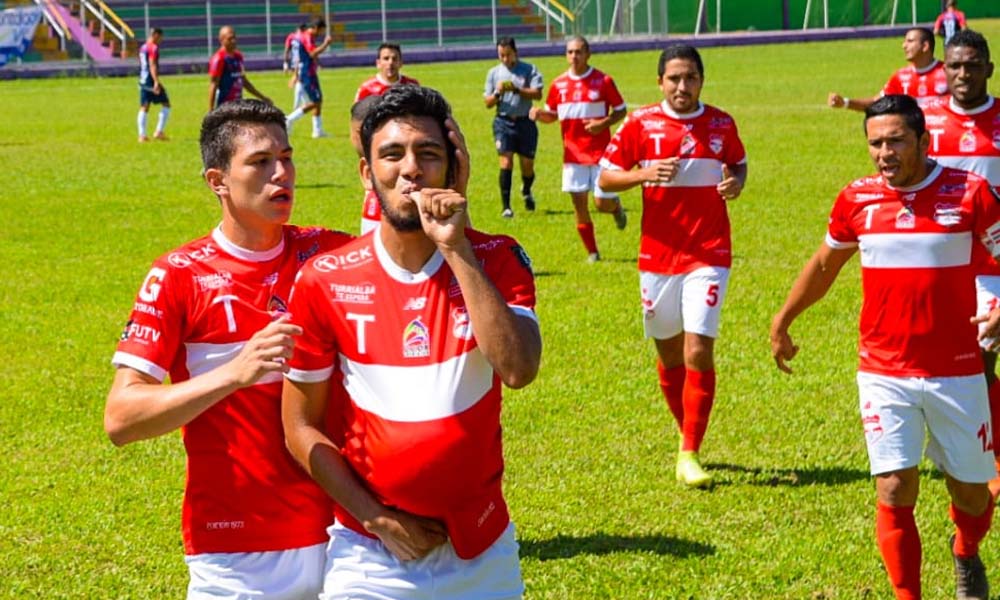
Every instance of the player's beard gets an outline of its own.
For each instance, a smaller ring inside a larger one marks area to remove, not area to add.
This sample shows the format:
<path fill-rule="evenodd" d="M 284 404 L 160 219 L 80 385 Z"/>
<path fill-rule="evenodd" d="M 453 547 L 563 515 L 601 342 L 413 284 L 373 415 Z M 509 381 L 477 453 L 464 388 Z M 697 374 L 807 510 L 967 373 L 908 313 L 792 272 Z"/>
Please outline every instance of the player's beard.
<path fill-rule="evenodd" d="M 421 230 L 422 226 L 419 214 L 415 214 L 411 216 L 405 216 L 396 211 L 390 209 L 384 197 L 384 194 L 377 184 L 373 176 L 370 179 L 372 188 L 375 192 L 378 199 L 382 214 L 385 219 L 392 228 L 399 232 L 404 233 L 413 232 Z"/>

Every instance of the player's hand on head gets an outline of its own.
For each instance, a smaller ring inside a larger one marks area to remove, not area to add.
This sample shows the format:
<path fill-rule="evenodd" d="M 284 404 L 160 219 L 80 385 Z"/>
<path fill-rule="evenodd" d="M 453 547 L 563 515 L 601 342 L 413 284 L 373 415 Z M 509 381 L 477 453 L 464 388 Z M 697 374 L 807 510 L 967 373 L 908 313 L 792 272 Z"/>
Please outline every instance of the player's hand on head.
<path fill-rule="evenodd" d="M 443 524 L 435 520 L 414 515 L 401 511 L 386 509 L 383 513 L 365 525 L 366 529 L 377 537 L 395 557 L 403 561 L 409 561 L 422 558 L 447 541 L 447 532 Z"/>
<path fill-rule="evenodd" d="M 302 333 L 301 327 L 290 323 L 288 315 L 283 315 L 259 330 L 249 339 L 236 357 L 226 366 L 231 372 L 237 385 L 244 387 L 252 385 L 261 379 L 265 374 L 273 372 L 288 372 L 288 366 L 286 361 L 291 358 L 294 348 L 294 337 Z"/>
<path fill-rule="evenodd" d="M 454 189 L 460 194 L 465 195 L 467 192 L 467 187 L 471 172 L 470 167 L 470 156 L 465 139 L 457 122 L 453 117 L 449 117 L 445 122 L 448 137 L 455 147 L 455 154 L 453 158 L 456 160 L 455 179 Z"/>
<path fill-rule="evenodd" d="M 726 200 L 731 200 L 737 198 L 740 194 L 742 190 L 742 184 L 738 178 L 734 176 L 728 165 L 723 164 L 722 169 L 722 180 L 717 186 L 718 193 Z"/>

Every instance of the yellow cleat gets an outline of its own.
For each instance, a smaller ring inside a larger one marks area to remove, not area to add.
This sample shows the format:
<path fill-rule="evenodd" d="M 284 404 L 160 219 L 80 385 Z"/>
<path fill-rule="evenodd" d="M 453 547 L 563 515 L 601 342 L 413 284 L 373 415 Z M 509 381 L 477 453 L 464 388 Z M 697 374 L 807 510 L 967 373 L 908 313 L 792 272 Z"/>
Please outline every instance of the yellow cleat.
<path fill-rule="evenodd" d="M 698 453 L 694 451 L 679 451 L 676 466 L 676 477 L 678 481 L 689 487 L 698 488 L 707 488 L 711 486 L 713 482 L 712 475 L 706 472 L 701 465 L 699 460 Z"/>

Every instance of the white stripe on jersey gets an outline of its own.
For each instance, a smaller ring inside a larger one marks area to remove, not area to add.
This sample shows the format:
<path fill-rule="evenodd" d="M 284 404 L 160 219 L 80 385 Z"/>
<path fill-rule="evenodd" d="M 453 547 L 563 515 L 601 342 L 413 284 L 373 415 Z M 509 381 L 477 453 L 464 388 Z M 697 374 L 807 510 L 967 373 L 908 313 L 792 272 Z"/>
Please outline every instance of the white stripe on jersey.
<path fill-rule="evenodd" d="M 233 360 L 243 348 L 246 342 L 237 342 L 224 344 L 200 343 L 190 342 L 185 344 L 187 360 L 185 365 L 191 378 L 208 372 Z M 283 378 L 281 372 L 270 372 L 261 377 L 254 385 L 259 385 L 280 382 Z"/>
<path fill-rule="evenodd" d="M 867 268 L 942 268 L 969 265 L 973 241 L 971 232 L 957 232 L 955 233 L 880 233 L 866 234 L 859 236 L 861 251 L 861 266 Z"/>
<path fill-rule="evenodd" d="M 949 167 L 969 171 L 987 179 L 991 186 L 1000 186 L 1000 156 L 937 156 L 933 158 L 940 164 Z"/>
<path fill-rule="evenodd" d="M 494 371 L 480 350 L 476 349 L 440 363 L 417 366 L 393 366 L 359 363 L 340 354 L 340 367 L 344 374 L 344 384 L 354 403 L 361 408 L 384 419 L 401 422 L 422 422 L 456 415 L 475 405 L 492 388 Z"/>
<path fill-rule="evenodd" d="M 828 232 L 826 235 L 826 245 L 834 249 L 846 249 L 855 248 L 858 246 L 858 242 L 844 242 L 834 239 Z"/>
<path fill-rule="evenodd" d="M 717 159 L 704 158 L 680 159 L 678 174 L 669 182 L 643 183 L 643 187 L 715 187 L 722 179 L 722 162 Z M 663 159 L 647 159 L 640 161 L 640 167 L 645 168 Z"/>
<path fill-rule="evenodd" d="M 608 115 L 606 104 L 603 102 L 578 102 L 560 103 L 558 106 L 558 120 L 575 119 L 602 118 Z"/>
<path fill-rule="evenodd" d="M 333 373 L 334 367 L 332 366 L 323 369 L 315 370 L 306 370 L 291 368 L 286 375 L 287 379 L 297 382 L 308 383 L 314 383 L 324 381 L 330 378 Z"/>
<path fill-rule="evenodd" d="M 168 374 L 166 370 L 151 362 L 143 358 L 120 351 L 116 351 L 113 356 L 111 363 L 117 367 L 122 366 L 132 368 L 140 372 L 151 376 L 161 382 L 165 379 Z"/>

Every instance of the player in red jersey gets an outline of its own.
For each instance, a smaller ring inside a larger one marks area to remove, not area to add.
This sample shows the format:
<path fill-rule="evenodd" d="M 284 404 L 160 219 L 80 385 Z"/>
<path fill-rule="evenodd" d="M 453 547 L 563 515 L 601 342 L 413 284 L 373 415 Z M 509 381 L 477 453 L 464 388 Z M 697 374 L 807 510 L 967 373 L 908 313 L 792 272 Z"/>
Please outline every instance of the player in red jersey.
<path fill-rule="evenodd" d="M 359 160 L 364 158 L 364 152 L 361 140 L 361 126 L 367 114 L 380 99 L 380 95 L 370 95 L 354 103 L 351 109 L 350 132 L 350 141 L 358 156 Z M 378 197 L 374 190 L 366 188 L 362 208 L 360 231 L 362 235 L 376 228 L 381 220 L 381 210 Z"/>
<path fill-rule="evenodd" d="M 833 108 L 846 108 L 862 112 L 881 96 L 892 94 L 905 94 L 916 98 L 921 105 L 947 95 L 947 83 L 942 63 L 934 58 L 935 41 L 933 33 L 928 28 L 911 28 L 905 35 L 902 46 L 908 65 L 896 71 L 887 82 L 879 95 L 869 98 L 848 98 L 836 93 L 829 93 L 828 105 Z"/>
<path fill-rule="evenodd" d="M 305 103 L 305 97 L 301 83 L 298 78 L 298 63 L 300 56 L 300 46 L 308 28 L 308 23 L 301 23 L 297 29 L 286 36 L 283 59 L 283 73 L 287 75 L 291 72 L 291 77 L 288 83 L 288 87 L 293 89 L 293 111 Z"/>
<path fill-rule="evenodd" d="M 934 26 L 934 34 L 942 36 L 946 46 L 953 36 L 960 31 L 967 28 L 965 14 L 957 8 L 957 0 L 947 0 L 944 11 L 936 18 Z"/>
<path fill-rule="evenodd" d="M 360 169 L 364 184 L 377 192 L 382 206 L 382 223 L 374 233 L 308 263 L 299 274 L 290 306 L 294 322 L 305 330 L 289 363 L 283 398 L 283 416 L 288 446 L 300 462 L 339 504 L 329 543 L 324 598 L 424 598 L 431 584 L 438 599 L 519 598 L 523 592 L 516 541 L 502 493 L 501 384 L 516 388 L 529 384 L 538 372 L 541 349 L 530 260 L 512 238 L 481 233 L 466 227 L 466 199 L 451 187 L 457 180 L 456 134 L 448 129 L 449 106 L 436 91 L 416 86 L 397 86 L 386 92 L 364 120 L 362 134 L 365 157 Z M 349 400 L 342 410 L 326 414 L 330 387 L 345 390 Z"/>
<path fill-rule="evenodd" d="M 645 335 L 654 339 L 659 358 L 657 367 L 661 389 L 682 433 L 676 468 L 677 480 L 692 487 L 708 487 L 713 479 L 701 466 L 698 453 L 707 428 L 715 393 L 714 340 L 718 334 L 720 314 L 727 287 L 731 262 L 730 226 L 725 202 L 739 197 L 747 177 L 746 155 L 732 116 L 699 100 L 704 78 L 703 62 L 695 47 L 674 44 L 661 54 L 658 65 L 658 80 L 664 101 L 633 111 L 610 142 L 601 161 L 602 170 L 597 184 L 605 191 L 618 192 L 642 185 L 643 208 L 639 264 Z"/>
<path fill-rule="evenodd" d="M 231 102 L 242 99 L 242 93 L 244 89 L 268 104 L 272 103 L 270 99 L 257 90 L 246 76 L 244 66 L 244 59 L 242 54 L 237 48 L 237 41 L 234 29 L 230 26 L 224 26 L 220 28 L 218 39 L 221 47 L 210 59 L 208 71 L 210 76 L 209 97 L 210 101 L 209 110 L 214 108 L 226 102 Z"/>
<path fill-rule="evenodd" d="M 929 155 L 945 166 L 971 171 L 985 178 L 995 187 L 1000 187 L 1000 104 L 988 93 L 988 81 L 993 71 L 988 43 L 980 33 L 964 29 L 950 39 L 945 52 L 945 68 L 951 93 L 951 99 L 923 107 L 930 139 Z M 1000 265 L 984 252 L 977 254 L 976 266 L 977 314 L 984 314 L 1000 304 Z M 997 354 L 989 349 L 993 339 L 980 342 L 988 388 L 992 419 L 992 445 L 995 453 L 1000 453 L 1000 385 L 995 372 Z M 990 483 L 991 492 L 995 499 L 1000 493 L 1000 477 Z"/>
<path fill-rule="evenodd" d="M 956 529 L 950 545 L 954 558 L 959 598 L 988 598 L 988 582 L 977 548 L 989 529 L 994 505 L 986 484 L 996 473 L 990 448 L 987 392 L 976 342 L 974 272 L 972 261 L 973 247 L 981 238 L 992 255 L 1000 251 L 1000 198 L 984 179 L 968 172 L 944 167 L 926 157 L 930 140 L 918 102 L 906 95 L 889 95 L 875 102 L 866 112 L 865 125 L 869 151 L 879 173 L 857 180 L 841 191 L 832 210 L 826 238 L 795 281 L 782 309 L 773 317 L 770 335 L 773 356 L 779 369 L 791 372 L 786 362 L 798 354 L 788 330 L 798 316 L 825 295 L 848 259 L 860 249 L 864 301 L 860 317 L 858 384 L 862 419 L 877 496 L 876 538 L 897 599 L 920 599 L 921 543 L 913 513 L 918 494 L 919 466 L 926 431 L 930 436 L 925 453 L 944 474 L 951 500 L 950 515 Z M 986 334 L 1000 331 L 1000 309 L 990 313 Z"/>
<path fill-rule="evenodd" d="M 600 258 L 588 205 L 590 192 L 594 191 L 594 201 L 598 211 L 613 214 L 618 229 L 624 229 L 627 222 L 626 213 L 617 195 L 604 192 L 596 184 L 600 169 L 598 164 L 611 138 L 610 127 L 626 117 L 626 104 L 611 77 L 589 66 L 590 50 L 588 41 L 582 36 L 575 36 L 567 42 L 566 55 L 570 68 L 551 83 L 544 108 L 531 108 L 531 118 L 544 123 L 561 122 L 564 149 L 562 190 L 570 194 L 573 203 L 578 232 L 592 263 Z"/>
<path fill-rule="evenodd" d="M 300 328 L 288 322 L 286 306 L 293 280 L 301 264 L 310 257 L 346 243 L 352 236 L 316 228 L 300 228 L 286 224 L 293 205 L 295 172 L 281 111 L 262 102 L 245 100 L 226 104 L 206 115 L 202 123 L 201 146 L 206 181 L 221 203 L 222 222 L 214 231 L 156 259 L 144 280 L 113 359 L 117 369 L 105 409 L 105 428 L 113 443 L 121 445 L 181 430 L 188 457 L 182 521 L 184 545 L 190 576 L 188 598 L 260 596 L 293 599 L 316 595 L 321 590 L 327 526 L 333 509 L 326 494 L 301 470 L 286 450 L 280 420 L 281 378 Z"/>
<path fill-rule="evenodd" d="M 299 51 L 297 77 L 306 102 L 288 114 L 286 118 L 286 128 L 290 134 L 292 125 L 299 119 L 309 112 L 313 112 L 312 125 L 312 138 L 319 138 L 329 137 L 322 125 L 322 112 L 323 96 L 318 76 L 319 55 L 327 49 L 332 43 L 332 38 L 326 34 L 326 24 L 324 19 L 318 17 L 309 23 L 307 30 L 300 35 L 298 47 Z M 317 45 L 316 40 L 320 35 L 325 39 Z"/>
<path fill-rule="evenodd" d="M 376 75 L 365 81 L 358 88 L 354 101 L 358 102 L 366 97 L 374 95 L 381 95 L 392 86 L 400 84 L 420 85 L 417 80 L 401 74 L 400 70 L 403 64 L 401 47 L 397 44 L 385 42 L 378 47 L 375 65 L 378 71 Z"/>
<path fill-rule="evenodd" d="M 153 27 L 147 40 L 139 50 L 138 54 L 140 63 L 139 85 L 140 91 L 140 107 L 137 118 L 138 134 L 138 142 L 146 142 L 150 139 L 146 134 L 149 105 L 153 103 L 161 105 L 154 137 L 159 140 L 168 140 L 164 130 L 171 109 L 168 95 L 160 80 L 159 67 L 159 45 L 163 35 L 162 29 Z"/>

